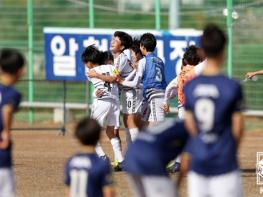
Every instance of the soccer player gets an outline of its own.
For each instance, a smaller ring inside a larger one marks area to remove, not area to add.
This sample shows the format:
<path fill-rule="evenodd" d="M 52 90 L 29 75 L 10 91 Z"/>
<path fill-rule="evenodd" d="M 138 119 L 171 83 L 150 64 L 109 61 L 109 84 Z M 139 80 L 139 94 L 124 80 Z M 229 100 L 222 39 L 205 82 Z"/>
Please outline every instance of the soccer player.
<path fill-rule="evenodd" d="M 225 59 L 225 46 L 227 39 L 223 31 L 215 25 L 207 25 L 204 30 L 201 39 L 201 46 L 207 58 L 207 63 L 201 75 L 188 82 L 184 88 L 185 98 L 185 121 L 186 127 L 191 137 L 191 142 L 187 148 L 188 154 L 182 157 L 182 165 L 189 162 L 188 185 L 189 197 L 207 197 L 205 196 L 217 197 L 221 196 L 228 197 L 242 197 L 242 187 L 237 158 L 237 152 L 243 133 L 244 121 L 241 113 L 244 105 L 242 89 L 238 82 L 222 74 L 222 66 Z"/>
<path fill-rule="evenodd" d="M 136 122 L 135 122 L 137 127 L 141 120 L 141 110 L 143 99 L 141 78 L 142 80 L 143 71 L 145 63 L 145 59 L 142 54 L 140 50 L 140 41 L 135 39 L 130 49 L 131 49 L 132 64 L 134 68 L 134 69 L 123 81 L 120 77 L 118 82 L 124 87 L 129 87 L 133 88 L 134 92 L 133 93 L 133 100 L 135 108 L 134 110 L 135 114 L 134 114 Z M 138 134 L 138 130 L 132 129 L 130 129 L 130 132 L 126 132 L 131 135 L 129 137 L 127 134 L 128 140 L 126 141 L 131 142 L 129 141 L 134 141 L 136 137 Z"/>
<path fill-rule="evenodd" d="M 116 76 L 114 76 L 114 70 L 115 68 L 111 65 L 99 65 L 102 63 L 101 52 L 97 48 L 93 46 L 88 46 L 82 54 L 82 60 L 89 74 L 93 69 L 98 77 L 88 77 L 89 81 L 94 85 L 95 91 L 100 90 L 104 93 L 99 98 L 95 97 L 92 109 L 91 117 L 95 119 L 99 122 L 102 127 L 106 121 L 107 128 L 106 129 L 106 133 L 112 145 L 114 153 L 115 159 L 118 163 L 118 166 L 114 169 L 120 168 L 121 164 L 123 161 L 123 157 L 122 155 L 120 141 L 117 134 L 114 131 L 115 126 L 119 126 L 119 93 L 117 84 L 115 83 L 116 79 Z M 97 154 L 101 157 L 106 158 L 106 155 L 102 148 L 98 142 L 96 149 Z"/>
<path fill-rule="evenodd" d="M 0 118 L 0 196 L 9 197 L 15 197 L 15 184 L 13 171 L 12 164 L 12 145 L 11 130 L 13 115 L 18 109 L 21 99 L 21 95 L 13 86 L 17 81 L 23 73 L 23 69 L 25 62 L 24 58 L 21 53 L 16 50 L 12 49 L 2 49 L 0 52 L 0 67 L 1 71 L 0 80 L 0 111 L 1 109 Z"/>
<path fill-rule="evenodd" d="M 113 197 L 114 195 L 112 181 L 111 167 L 108 160 L 104 160 L 98 157 L 95 151 L 95 147 L 99 140 L 101 133 L 101 128 L 99 124 L 96 120 L 88 118 L 84 118 L 77 124 L 75 132 L 75 136 L 81 144 L 82 146 L 81 152 L 76 154 L 69 159 L 66 163 L 65 168 L 65 178 L 64 182 L 67 187 L 66 192 L 66 196 L 71 197 Z"/>
<path fill-rule="evenodd" d="M 129 143 L 129 135 L 133 138 L 137 135 L 138 131 L 137 125 L 136 124 L 136 120 L 138 108 L 139 103 L 138 103 L 136 99 L 137 97 L 137 93 L 136 88 L 124 86 L 120 85 L 121 97 L 121 101 L 123 116 L 123 120 L 126 132 L 127 139 Z M 113 36 L 111 43 L 111 49 L 114 56 L 114 64 L 118 71 L 119 71 L 121 79 L 125 80 L 128 76 L 133 70 L 133 68 L 130 61 L 124 51 L 125 50 L 130 48 L 132 44 L 132 37 L 128 34 L 125 32 L 120 31 L 116 31 Z"/>
<path fill-rule="evenodd" d="M 164 95 L 166 84 L 164 73 L 164 65 L 163 61 L 154 54 L 154 52 L 157 43 L 154 35 L 150 33 L 146 33 L 141 36 L 140 41 L 140 49 L 142 53 L 145 57 L 145 63 L 143 71 L 142 81 L 143 85 L 143 96 L 149 107 L 150 112 L 148 120 L 149 122 L 149 126 L 152 126 L 164 121 L 165 117 L 164 111 L 162 107 L 164 100 Z"/>
<path fill-rule="evenodd" d="M 250 79 L 258 75 L 263 75 L 263 70 L 257 70 L 259 71 L 251 72 L 246 73 L 245 77 L 248 79 Z"/>
<path fill-rule="evenodd" d="M 174 158 L 181 153 L 188 139 L 188 135 L 184 127 L 184 123 L 180 120 L 179 121 L 173 120 L 169 120 L 160 124 L 155 127 L 151 127 L 142 132 L 139 133 L 137 138 L 133 143 L 129 145 L 127 152 L 125 156 L 125 161 L 124 170 L 128 173 L 131 185 L 137 197 L 159 197 L 163 196 L 168 197 L 176 197 L 176 192 L 175 183 L 171 180 L 166 170 L 166 164 Z"/>
<path fill-rule="evenodd" d="M 165 95 L 165 100 L 163 108 L 164 108 L 165 112 L 169 112 L 169 100 L 175 96 L 178 96 L 178 118 L 183 119 L 184 119 L 184 106 L 185 100 L 183 92 L 183 88 L 186 83 L 192 79 L 200 74 L 203 69 L 205 62 L 200 63 L 201 59 L 198 52 L 201 49 L 199 49 L 193 45 L 187 48 L 185 52 L 182 60 L 182 64 L 181 71 L 175 79 L 170 82 L 166 88 Z"/>

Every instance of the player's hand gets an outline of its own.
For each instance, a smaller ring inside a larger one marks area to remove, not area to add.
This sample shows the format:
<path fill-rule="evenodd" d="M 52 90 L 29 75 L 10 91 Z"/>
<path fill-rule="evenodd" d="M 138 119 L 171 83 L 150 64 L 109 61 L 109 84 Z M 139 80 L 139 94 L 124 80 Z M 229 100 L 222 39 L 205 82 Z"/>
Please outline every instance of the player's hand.
<path fill-rule="evenodd" d="M 96 72 L 97 71 L 91 70 L 87 73 L 88 77 L 92 78 L 96 78 L 98 75 L 98 73 Z"/>
<path fill-rule="evenodd" d="M 165 113 L 168 113 L 169 111 L 169 105 L 166 103 L 164 103 L 162 107 Z"/>
<path fill-rule="evenodd" d="M 138 63 L 132 63 L 131 66 L 134 67 L 132 68 L 136 70 L 138 66 Z"/>
<path fill-rule="evenodd" d="M 250 72 L 246 73 L 245 77 L 248 79 L 250 79 L 256 75 L 256 73 L 254 72 Z"/>
<path fill-rule="evenodd" d="M 102 97 L 103 93 L 103 91 L 99 89 L 95 92 L 96 97 L 98 98 Z"/>
<path fill-rule="evenodd" d="M 119 74 L 117 77 L 116 75 L 116 82 L 120 84 L 124 81 L 123 80 L 120 76 Z"/>

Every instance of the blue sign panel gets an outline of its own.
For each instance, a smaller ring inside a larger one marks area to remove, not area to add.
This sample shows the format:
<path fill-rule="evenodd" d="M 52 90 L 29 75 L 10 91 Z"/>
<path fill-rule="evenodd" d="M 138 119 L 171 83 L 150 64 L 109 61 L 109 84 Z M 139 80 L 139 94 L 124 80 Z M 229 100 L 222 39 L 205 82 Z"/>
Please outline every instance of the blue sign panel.
<path fill-rule="evenodd" d="M 46 80 L 59 80 L 82 81 L 86 80 L 85 73 L 85 69 L 80 57 L 84 48 L 92 44 L 96 45 L 99 49 L 104 51 L 109 50 L 111 40 L 114 30 L 104 29 L 93 29 L 71 28 L 44 28 L 45 50 L 46 76 Z M 146 32 L 151 32 L 157 37 L 157 47 L 156 51 L 158 56 L 165 62 L 165 75 L 167 82 L 168 82 L 174 78 L 176 74 L 176 70 L 181 67 L 181 59 L 187 46 L 194 44 L 198 46 L 201 32 L 196 30 L 185 30 L 165 31 L 143 30 L 122 30 L 134 36 L 139 36 Z"/>

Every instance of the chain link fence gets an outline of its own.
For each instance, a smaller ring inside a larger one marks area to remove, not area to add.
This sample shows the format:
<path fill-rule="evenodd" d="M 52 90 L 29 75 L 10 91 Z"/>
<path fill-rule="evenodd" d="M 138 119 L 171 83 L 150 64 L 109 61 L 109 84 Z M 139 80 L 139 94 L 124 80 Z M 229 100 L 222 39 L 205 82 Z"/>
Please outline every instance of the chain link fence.
<path fill-rule="evenodd" d="M 34 84 L 33 82 L 34 101 L 42 101 L 59 102 L 63 96 L 62 82 L 51 82 L 45 81 L 45 71 L 43 33 L 43 27 L 89 27 L 90 23 L 89 0 L 32 0 L 33 4 L 33 58 Z M 242 81 L 246 72 L 251 71 L 258 70 L 263 68 L 263 41 L 262 36 L 263 32 L 262 19 L 263 0 L 233 0 L 233 11 L 232 15 L 233 19 L 233 76 Z M 128 29 L 156 29 L 156 23 L 155 0 L 96 0 L 94 3 L 94 24 L 95 28 Z M 160 29 L 169 29 L 169 16 L 172 12 L 176 18 L 176 25 L 180 28 L 189 28 L 202 29 L 206 23 L 216 23 L 226 30 L 227 2 L 222 0 L 160 0 Z M 0 3 L 0 23 L 1 27 L 0 36 L 0 46 L 19 48 L 27 57 L 28 45 L 27 0 L 2 0 Z M 244 83 L 247 105 L 247 109 L 263 110 L 263 78 L 259 77 L 257 81 Z M 72 82 L 67 84 L 67 102 L 82 103 L 87 103 L 87 88 L 85 83 L 76 82 Z M 24 78 L 17 86 L 22 92 L 24 96 L 24 101 L 28 100 L 28 70 L 26 70 Z M 177 1 L 175 14 L 171 9 L 171 4 Z M 42 119 L 39 113 L 35 113 L 36 120 Z M 20 119 L 26 120 L 25 116 L 19 115 Z"/>

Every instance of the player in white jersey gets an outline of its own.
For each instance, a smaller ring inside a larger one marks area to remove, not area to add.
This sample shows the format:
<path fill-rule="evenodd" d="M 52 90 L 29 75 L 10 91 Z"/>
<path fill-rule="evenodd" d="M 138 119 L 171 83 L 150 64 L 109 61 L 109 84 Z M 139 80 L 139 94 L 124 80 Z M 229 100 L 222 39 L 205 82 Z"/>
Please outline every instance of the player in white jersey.
<path fill-rule="evenodd" d="M 140 44 L 139 40 L 134 40 L 132 45 L 131 47 L 132 67 L 133 65 L 134 69 L 123 81 L 120 77 L 118 82 L 124 87 L 128 87 L 133 88 L 133 95 L 132 100 L 135 114 L 134 115 L 136 119 L 136 125 L 141 124 L 141 108 L 143 100 L 142 89 L 143 88 L 141 82 L 142 77 L 144 68 L 145 60 L 142 55 L 140 49 Z M 128 141 L 134 141 L 137 135 L 138 135 L 138 131 L 133 129 L 130 129 L 129 135 L 127 135 L 128 139 Z"/>
<path fill-rule="evenodd" d="M 132 44 L 132 40 L 131 36 L 124 32 L 118 31 L 116 31 L 112 39 L 111 44 L 111 49 L 113 53 L 114 57 L 114 64 L 118 71 L 119 71 L 120 76 L 124 81 L 128 76 L 133 70 L 133 66 L 132 68 L 131 63 L 127 56 L 123 51 L 126 49 L 130 48 Z M 133 136 L 137 136 L 138 130 L 136 123 L 136 115 L 140 109 L 136 100 L 137 95 L 136 88 L 121 86 L 120 85 L 121 97 L 121 101 L 123 114 L 123 121 L 124 123 L 127 136 L 128 136 L 127 139 L 129 139 L 129 135 Z"/>
<path fill-rule="evenodd" d="M 111 65 L 100 65 L 101 59 L 101 53 L 98 49 L 93 46 L 88 46 L 82 54 L 82 60 L 85 64 L 87 70 L 94 70 L 101 78 L 89 78 L 89 80 L 94 86 L 95 90 L 101 90 L 102 94 L 100 98 L 95 98 L 94 100 L 91 117 L 95 119 L 103 126 L 105 122 L 107 126 L 106 133 L 109 138 L 113 148 L 115 159 L 121 165 L 123 158 L 121 150 L 120 141 L 118 137 L 114 131 L 114 127 L 119 125 L 119 100 L 118 102 L 119 97 L 119 93 L 117 84 L 115 83 L 116 79 L 116 76 L 114 76 L 114 70 L 115 68 Z M 101 157 L 105 157 L 106 155 L 102 149 L 99 143 L 96 147 L 97 154 Z"/>

